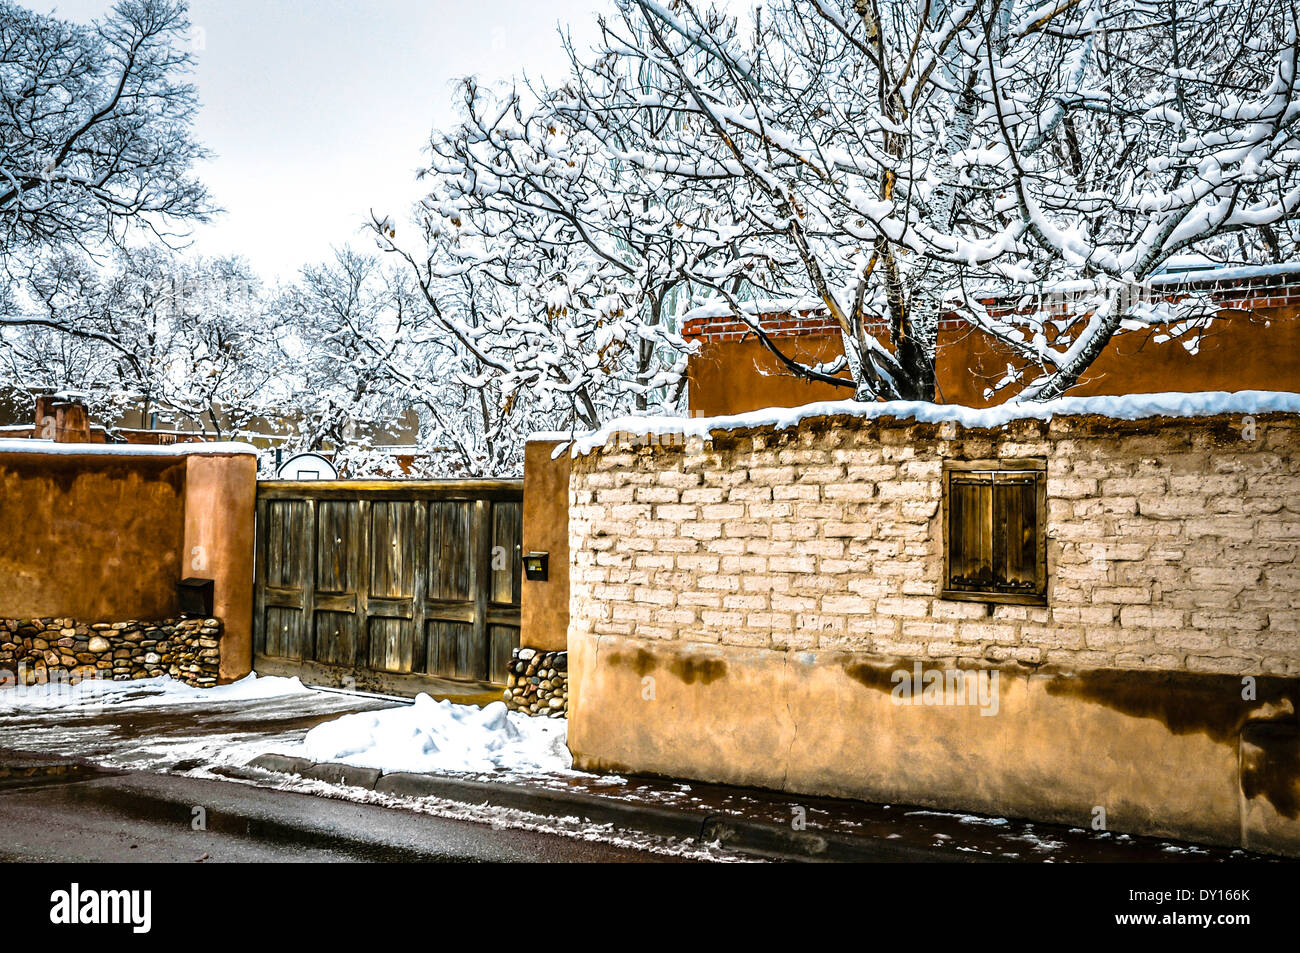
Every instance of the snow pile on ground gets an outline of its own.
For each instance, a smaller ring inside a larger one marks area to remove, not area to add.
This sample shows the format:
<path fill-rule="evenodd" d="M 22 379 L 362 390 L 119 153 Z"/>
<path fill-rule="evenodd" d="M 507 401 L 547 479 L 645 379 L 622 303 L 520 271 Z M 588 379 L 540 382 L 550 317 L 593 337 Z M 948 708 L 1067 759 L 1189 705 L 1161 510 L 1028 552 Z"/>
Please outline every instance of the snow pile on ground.
<path fill-rule="evenodd" d="M 14 686 L 0 689 L 0 715 L 64 708 L 85 708 L 95 706 L 130 707 L 211 702 L 243 701 L 311 692 L 298 678 L 250 675 L 229 684 L 204 689 L 194 687 L 166 676 L 128 681 L 115 681 L 107 679 L 88 679 L 72 684 L 59 681 L 29 686 Z"/>
<path fill-rule="evenodd" d="M 302 742 L 302 755 L 316 762 L 340 762 L 387 771 L 488 773 L 495 772 L 559 772 L 571 770 L 572 761 L 566 746 L 567 724 L 563 719 L 533 718 L 509 711 L 503 702 L 494 702 L 482 708 L 436 701 L 421 692 L 412 705 L 346 715 L 313 728 Z"/>

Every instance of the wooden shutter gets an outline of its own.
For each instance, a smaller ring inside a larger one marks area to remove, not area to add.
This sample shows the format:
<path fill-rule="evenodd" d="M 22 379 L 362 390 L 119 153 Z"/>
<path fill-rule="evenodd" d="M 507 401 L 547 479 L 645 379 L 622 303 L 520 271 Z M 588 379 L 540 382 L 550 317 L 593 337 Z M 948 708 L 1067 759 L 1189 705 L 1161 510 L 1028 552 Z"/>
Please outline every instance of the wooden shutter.
<path fill-rule="evenodd" d="M 1035 592 L 1038 588 L 1038 550 L 1037 478 L 1033 473 L 1010 472 L 1003 474 L 994 474 L 993 493 L 993 523 L 996 529 L 993 557 L 993 580 L 999 592 Z"/>
<path fill-rule="evenodd" d="M 946 530 L 946 593 L 961 598 L 963 593 L 1020 596 L 1040 602 L 1045 590 L 1045 576 L 1041 493 L 1044 471 L 1007 469 L 966 470 L 950 469 L 945 482 Z"/>
<path fill-rule="evenodd" d="M 953 474 L 949 487 L 950 499 L 949 540 L 949 572 L 950 588 L 963 589 L 986 589 L 993 585 L 993 531 L 992 482 L 988 474 Z"/>

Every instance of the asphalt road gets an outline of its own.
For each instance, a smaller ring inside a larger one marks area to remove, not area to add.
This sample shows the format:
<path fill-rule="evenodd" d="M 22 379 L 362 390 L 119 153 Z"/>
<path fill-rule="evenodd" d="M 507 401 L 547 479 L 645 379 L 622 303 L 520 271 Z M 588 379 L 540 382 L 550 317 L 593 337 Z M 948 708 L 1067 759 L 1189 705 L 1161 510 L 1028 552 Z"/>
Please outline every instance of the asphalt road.
<path fill-rule="evenodd" d="M 10 779 L 0 784 L 0 861 L 66 862 L 628 862 L 674 860 L 664 855 L 566 836 L 489 825 L 228 782 L 134 772 L 92 772 L 80 778 Z M 195 817 L 203 818 L 206 829 L 194 830 Z"/>
<path fill-rule="evenodd" d="M 567 816 L 534 819 L 542 832 L 512 826 L 508 812 L 476 807 L 463 797 L 446 796 L 457 804 L 365 804 L 371 793 L 282 776 L 266 778 L 262 788 L 212 778 L 228 776 L 265 752 L 292 754 L 311 727 L 347 713 L 394 706 L 397 700 L 323 691 L 240 699 L 213 696 L 166 703 L 152 686 L 125 683 L 109 697 L 52 707 L 27 701 L 7 708 L 0 697 L 0 858 L 193 860 L 207 854 L 209 860 L 406 859 L 419 860 L 669 860 L 664 848 L 704 859 L 738 860 L 724 848 L 672 846 L 632 818 L 617 831 L 595 829 Z M 796 808 L 806 816 L 810 830 L 861 838 L 886 846 L 930 852 L 938 859 L 985 859 L 1030 861 L 1207 862 L 1260 859 L 1239 851 L 1003 818 L 990 818 L 897 805 L 862 803 L 686 782 L 572 772 L 522 774 L 484 772 L 467 780 L 607 798 L 629 805 L 785 826 Z M 51 781 L 39 792 L 11 786 L 33 782 L 3 781 L 13 762 L 33 758 L 80 764 L 101 774 L 65 787 Z M 208 833 L 190 831 L 191 809 L 199 805 L 208 811 Z"/>

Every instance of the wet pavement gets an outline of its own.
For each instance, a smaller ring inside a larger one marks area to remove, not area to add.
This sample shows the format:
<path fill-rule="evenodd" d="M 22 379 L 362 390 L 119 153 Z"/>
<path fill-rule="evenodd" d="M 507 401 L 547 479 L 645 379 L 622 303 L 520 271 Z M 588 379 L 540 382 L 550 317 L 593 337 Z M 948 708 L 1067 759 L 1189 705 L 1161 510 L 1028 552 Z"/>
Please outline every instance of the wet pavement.
<path fill-rule="evenodd" d="M 513 772 L 456 775 L 466 779 L 583 793 L 634 803 L 789 825 L 800 817 L 808 831 L 849 835 L 929 849 L 953 858 L 1017 861 L 1078 862 L 1211 862 L 1272 859 L 1242 851 L 1056 825 L 886 804 L 876 804 L 651 778 L 622 777 L 573 771 L 522 777 Z M 403 703 L 392 698 L 314 691 L 267 698 L 151 705 L 148 698 L 126 696 L 109 704 L 16 713 L 0 712 L 0 786 L 3 782 L 3 765 L 28 756 L 53 756 L 111 768 L 143 771 L 241 787 L 220 779 L 224 768 L 243 765 L 264 752 L 290 754 L 311 727 L 344 714 Z M 421 799 L 382 798 L 370 792 L 281 775 L 279 791 L 371 802 L 485 824 L 498 824 L 501 818 L 445 804 L 420 804 Z M 586 836 L 594 832 L 567 831 L 568 836 Z M 636 844 L 654 848 L 653 838 Z"/>
<path fill-rule="evenodd" d="M 659 807 L 675 807 L 790 826 L 798 816 L 807 830 L 883 840 L 943 853 L 953 859 L 1068 863 L 1091 862 L 1134 863 L 1205 862 L 1278 860 L 1269 856 L 1236 849 L 1220 848 L 1164 839 L 902 805 L 872 803 L 662 779 L 579 775 L 536 779 L 534 785 L 641 802 Z"/>
<path fill-rule="evenodd" d="M 241 764 L 262 752 L 297 745 L 312 727 L 348 713 L 390 707 L 399 702 L 381 697 L 321 691 L 302 692 L 267 698 L 150 704 L 152 692 L 126 690 L 101 703 L 97 701 L 46 710 L 0 711 L 0 751 L 36 752 L 89 761 L 98 764 L 147 770 L 176 770 L 215 764 Z"/>
<path fill-rule="evenodd" d="M 394 810 L 387 807 L 189 777 L 91 769 L 35 771 L 22 775 L 34 762 L 28 757 L 17 774 L 0 780 L 0 829 L 6 832 L 0 847 L 0 861 L 209 863 L 232 862 L 621 862 L 674 861 L 683 859 L 592 839 Z"/>
<path fill-rule="evenodd" d="M 721 849 L 587 824 L 575 818 L 559 819 L 424 798 L 401 799 L 320 782 L 292 780 L 258 787 L 232 779 L 223 771 L 245 764 L 261 753 L 294 749 L 312 727 L 349 713 L 393 707 L 409 700 L 321 690 L 250 699 L 161 700 L 153 687 L 124 684 L 109 695 L 54 707 L 0 710 L 0 829 L 27 832 L 0 845 L 1 859 L 190 860 L 190 839 L 177 840 L 179 819 L 189 825 L 189 808 L 225 798 L 212 834 L 230 841 L 211 858 L 238 860 L 426 860 L 637 861 L 742 859 Z M 155 792 L 158 785 L 196 785 L 182 817 Z M 332 825 L 353 808 L 362 811 L 347 824 L 356 836 L 343 837 Z M 230 838 L 230 824 L 245 824 L 239 837 Z M 137 845 L 122 854 L 123 836 Z"/>

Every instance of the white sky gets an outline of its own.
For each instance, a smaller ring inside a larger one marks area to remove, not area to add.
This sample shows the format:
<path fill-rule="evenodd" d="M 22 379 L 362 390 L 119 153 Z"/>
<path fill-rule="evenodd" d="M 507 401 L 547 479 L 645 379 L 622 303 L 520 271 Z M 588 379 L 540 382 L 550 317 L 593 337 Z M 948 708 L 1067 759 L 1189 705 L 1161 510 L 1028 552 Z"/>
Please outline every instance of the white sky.
<path fill-rule="evenodd" d="M 202 105 L 194 130 L 197 138 L 217 155 L 198 172 L 226 213 L 195 233 L 194 251 L 204 254 L 242 254 L 266 279 L 290 278 L 301 265 L 323 260 L 334 246 L 350 241 L 367 248 L 370 239 L 357 233 L 371 208 L 402 223 L 420 191 L 413 178 L 431 129 L 454 121 L 454 79 L 474 73 L 487 83 L 518 74 L 556 76 L 564 61 L 555 25 L 566 22 L 581 47 L 595 39 L 595 12 L 609 9 L 606 0 L 191 0 L 190 17 L 196 29 L 197 84 Z M 25 0 L 33 8 L 82 22 L 104 15 L 111 0 L 56 0 L 52 9 L 37 0 Z"/>

